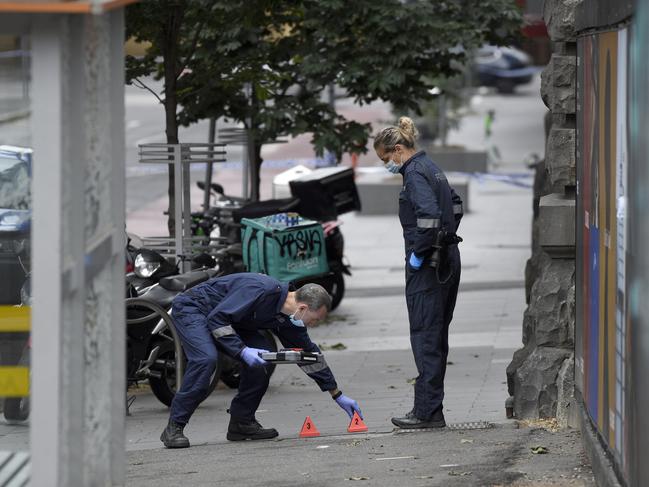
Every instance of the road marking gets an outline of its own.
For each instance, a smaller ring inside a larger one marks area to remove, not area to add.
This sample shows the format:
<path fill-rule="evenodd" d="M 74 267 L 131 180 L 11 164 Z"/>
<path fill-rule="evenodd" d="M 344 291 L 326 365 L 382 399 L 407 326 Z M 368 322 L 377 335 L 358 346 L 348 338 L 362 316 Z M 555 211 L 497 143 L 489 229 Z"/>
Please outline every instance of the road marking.
<path fill-rule="evenodd" d="M 31 474 L 31 468 L 30 453 L 23 451 L 14 452 L 2 451 L 0 454 L 0 480 L 3 486 L 21 486 L 28 485 Z"/>
<path fill-rule="evenodd" d="M 374 460 L 379 461 L 395 460 L 408 459 L 415 459 L 415 456 L 404 456 L 400 457 L 395 457 L 381 458 L 377 458 Z"/>
<path fill-rule="evenodd" d="M 124 99 L 125 97 L 125 106 L 131 107 L 140 106 L 159 106 L 160 104 L 157 98 L 150 93 L 126 93 Z"/>
<path fill-rule="evenodd" d="M 166 136 L 165 132 L 158 132 L 158 133 L 147 136 L 139 139 L 134 142 L 134 147 L 137 148 L 141 145 L 149 143 L 162 143 L 166 140 Z"/>

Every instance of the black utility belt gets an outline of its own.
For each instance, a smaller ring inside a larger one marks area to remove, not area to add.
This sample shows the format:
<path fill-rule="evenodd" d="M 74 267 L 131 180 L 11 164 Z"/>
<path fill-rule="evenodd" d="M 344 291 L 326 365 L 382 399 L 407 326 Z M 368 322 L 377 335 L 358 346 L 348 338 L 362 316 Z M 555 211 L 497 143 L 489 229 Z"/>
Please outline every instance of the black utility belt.
<path fill-rule="evenodd" d="M 440 243 L 445 246 L 457 245 L 459 243 L 463 241 L 462 237 L 461 237 L 454 233 L 439 232 L 440 236 Z"/>

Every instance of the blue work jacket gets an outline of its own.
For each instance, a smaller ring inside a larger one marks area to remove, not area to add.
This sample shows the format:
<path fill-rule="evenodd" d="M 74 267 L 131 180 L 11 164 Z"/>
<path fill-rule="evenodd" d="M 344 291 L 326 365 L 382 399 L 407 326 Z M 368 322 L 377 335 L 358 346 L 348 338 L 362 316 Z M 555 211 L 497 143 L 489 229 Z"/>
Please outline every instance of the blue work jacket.
<path fill-rule="evenodd" d="M 413 251 L 420 257 L 429 257 L 432 252 L 436 237 L 441 228 L 450 233 L 456 233 L 463 215 L 462 200 L 449 185 L 446 175 L 423 151 L 419 151 L 404 163 L 400 169 L 404 179 L 404 185 L 399 197 L 399 216 L 405 242 L 406 256 Z"/>
<path fill-rule="evenodd" d="M 238 273 L 210 279 L 186 291 L 174 299 L 174 306 L 179 299 L 181 305 L 191 304 L 200 310 L 206 317 L 206 325 L 220 346 L 230 355 L 234 357 L 238 356 L 246 345 L 238 335 L 236 330 L 258 330 L 265 329 L 272 330 L 285 348 L 299 348 L 309 352 L 320 352 L 319 348 L 310 338 L 305 327 L 295 326 L 281 310 L 288 294 L 288 284 L 262 274 L 250 273 Z M 302 370 L 314 380 L 322 390 L 332 390 L 338 386 L 328 365 L 324 362 L 302 366 Z"/>

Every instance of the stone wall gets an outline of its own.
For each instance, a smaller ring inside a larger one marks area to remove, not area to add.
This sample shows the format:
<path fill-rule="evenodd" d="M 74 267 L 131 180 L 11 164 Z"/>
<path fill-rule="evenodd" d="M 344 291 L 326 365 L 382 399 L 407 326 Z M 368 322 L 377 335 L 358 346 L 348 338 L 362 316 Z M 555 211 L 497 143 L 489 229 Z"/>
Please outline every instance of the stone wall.
<path fill-rule="evenodd" d="M 528 308 L 525 312 L 523 322 L 523 348 L 517 351 L 507 369 L 508 388 L 514 415 L 518 419 L 558 418 L 563 427 L 569 426 L 574 399 L 575 251 L 575 195 L 576 173 L 575 157 L 576 69 L 576 46 L 575 15 L 583 0 L 545 0 L 544 15 L 553 44 L 553 55 L 542 75 L 541 97 L 551 113 L 546 142 L 546 159 L 539 165 L 535 190 L 535 207 L 533 229 L 533 253 L 526 270 Z"/>

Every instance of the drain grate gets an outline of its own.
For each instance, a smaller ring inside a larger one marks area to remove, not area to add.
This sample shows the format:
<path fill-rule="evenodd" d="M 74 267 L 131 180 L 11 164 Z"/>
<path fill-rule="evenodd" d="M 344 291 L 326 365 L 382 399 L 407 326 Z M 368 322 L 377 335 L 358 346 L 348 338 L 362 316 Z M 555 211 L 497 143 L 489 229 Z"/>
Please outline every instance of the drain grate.
<path fill-rule="evenodd" d="M 485 421 L 475 421 L 473 422 L 469 422 L 455 423 L 447 425 L 447 428 L 453 430 L 470 430 L 487 429 L 494 428 L 495 424 Z"/>
<path fill-rule="evenodd" d="M 495 428 L 494 424 L 486 421 L 475 421 L 471 422 L 467 422 L 447 424 L 446 430 L 475 430 Z M 396 434 L 400 434 L 404 433 L 424 431 L 428 432 L 437 430 L 434 428 L 418 428 L 406 429 L 396 428 L 392 431 Z M 444 429 L 440 429 L 440 431 L 444 431 Z"/>

